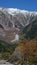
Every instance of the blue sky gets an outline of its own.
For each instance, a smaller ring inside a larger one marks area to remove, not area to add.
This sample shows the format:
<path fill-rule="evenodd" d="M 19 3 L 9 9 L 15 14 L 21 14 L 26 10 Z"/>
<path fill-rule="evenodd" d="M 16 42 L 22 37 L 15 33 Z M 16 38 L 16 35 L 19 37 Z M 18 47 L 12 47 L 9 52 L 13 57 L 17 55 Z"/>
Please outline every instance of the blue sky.
<path fill-rule="evenodd" d="M 27 10 L 32 11 L 37 11 L 37 0 L 0 0 L 0 7 L 11 8 L 15 8 Z"/>

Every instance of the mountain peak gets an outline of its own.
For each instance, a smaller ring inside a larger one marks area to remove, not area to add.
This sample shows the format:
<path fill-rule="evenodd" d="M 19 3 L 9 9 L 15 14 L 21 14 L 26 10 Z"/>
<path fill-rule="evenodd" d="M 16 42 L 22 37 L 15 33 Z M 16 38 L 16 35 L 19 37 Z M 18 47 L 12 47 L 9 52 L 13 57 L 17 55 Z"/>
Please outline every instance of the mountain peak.
<path fill-rule="evenodd" d="M 30 14 L 30 16 L 33 12 L 33 14 L 37 14 L 37 12 L 33 11 L 21 10 L 22 9 L 12 8 L 0 8 L 0 10 L 5 11 L 3 12 L 8 12 L 9 14 L 14 15 L 19 13 L 26 14 Z"/>

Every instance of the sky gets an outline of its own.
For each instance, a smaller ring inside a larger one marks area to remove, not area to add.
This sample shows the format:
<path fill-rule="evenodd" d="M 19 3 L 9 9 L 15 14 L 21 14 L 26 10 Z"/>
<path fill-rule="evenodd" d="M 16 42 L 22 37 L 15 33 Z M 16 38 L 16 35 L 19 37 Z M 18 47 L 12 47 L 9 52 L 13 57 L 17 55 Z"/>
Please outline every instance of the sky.
<path fill-rule="evenodd" d="M 37 0 L 0 0 L 0 7 L 9 8 L 16 8 L 24 10 L 33 11 L 37 11 Z"/>

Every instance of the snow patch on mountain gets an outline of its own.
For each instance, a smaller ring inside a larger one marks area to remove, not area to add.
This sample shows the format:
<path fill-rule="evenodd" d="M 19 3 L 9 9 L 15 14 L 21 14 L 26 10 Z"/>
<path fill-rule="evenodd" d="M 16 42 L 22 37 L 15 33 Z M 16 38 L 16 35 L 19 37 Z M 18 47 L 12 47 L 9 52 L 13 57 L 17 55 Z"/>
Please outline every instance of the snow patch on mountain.
<path fill-rule="evenodd" d="M 35 12 L 32 11 L 31 13 L 31 11 L 23 10 L 15 8 L 0 8 L 1 11 L 6 12 L 9 14 L 14 15 L 18 14 L 19 13 L 25 14 L 23 15 L 30 14 L 31 16 L 32 13 L 36 15 L 37 13 L 37 12 L 33 11 Z"/>
<path fill-rule="evenodd" d="M 11 42 L 18 41 L 19 40 L 19 36 L 20 35 L 16 34 L 14 39 L 12 40 L 11 41 Z"/>

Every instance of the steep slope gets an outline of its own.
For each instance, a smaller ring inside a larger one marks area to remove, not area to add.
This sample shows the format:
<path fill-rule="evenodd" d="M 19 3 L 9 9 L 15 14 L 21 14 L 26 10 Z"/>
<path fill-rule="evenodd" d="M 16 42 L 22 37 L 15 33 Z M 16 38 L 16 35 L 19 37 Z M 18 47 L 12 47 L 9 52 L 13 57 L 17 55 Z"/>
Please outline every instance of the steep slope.
<path fill-rule="evenodd" d="M 2 36 L 2 38 L 0 38 L 0 39 L 3 39 L 4 40 L 5 39 L 5 41 L 9 41 L 10 42 L 11 40 L 14 39 L 14 38 L 17 33 L 18 35 L 21 34 L 22 32 L 23 34 L 26 33 L 27 36 L 29 36 L 32 35 L 35 36 L 35 33 L 37 33 L 37 12 L 30 12 L 25 10 L 13 9 L 13 8 L 0 8 L 0 31 L 2 31 L 0 32 L 0 36 Z M 27 34 L 30 34 L 30 35 Z M 2 32 L 3 31 L 3 32 Z M 2 32 L 2 33 L 1 32 Z M 32 32 L 33 32 L 33 33 Z M 33 35 L 34 34 L 34 35 Z"/>

